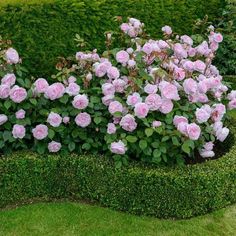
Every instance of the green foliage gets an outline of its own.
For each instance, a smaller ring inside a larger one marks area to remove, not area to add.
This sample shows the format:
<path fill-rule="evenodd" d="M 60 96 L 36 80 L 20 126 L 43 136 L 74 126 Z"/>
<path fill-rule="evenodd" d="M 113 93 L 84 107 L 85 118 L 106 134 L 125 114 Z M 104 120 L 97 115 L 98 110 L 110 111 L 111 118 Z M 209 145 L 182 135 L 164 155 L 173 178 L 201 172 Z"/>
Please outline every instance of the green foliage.
<path fill-rule="evenodd" d="M 113 20 L 115 16 L 121 16 L 125 18 L 131 16 L 139 19 L 146 24 L 147 30 L 155 37 L 160 36 L 162 26 L 167 24 L 172 26 L 175 31 L 186 34 L 191 34 L 193 22 L 198 18 L 202 18 L 206 13 L 212 21 L 212 19 L 219 16 L 219 10 L 224 4 L 224 0 L 212 0 L 208 1 L 202 0 L 192 0 L 176 1 L 170 0 L 166 1 L 158 0 L 141 0 L 137 1 L 129 0 L 100 0 L 96 1 L 86 0 L 68 0 L 64 1 L 60 0 L 56 0 L 48 3 L 44 3 L 26 4 L 24 0 L 22 3 L 12 3 L 8 5 L 4 4 L 0 10 L 0 31 L 4 38 L 9 38 L 13 40 L 14 46 L 23 57 L 24 64 L 34 76 L 49 76 L 55 72 L 53 69 L 59 55 L 63 57 L 74 54 L 77 42 L 73 40 L 77 33 L 87 42 L 86 47 L 90 49 L 97 48 L 103 52 L 105 38 L 103 32 L 115 29 L 118 23 Z"/>
<path fill-rule="evenodd" d="M 88 200 L 114 209 L 136 214 L 150 215 L 162 218 L 188 218 L 193 216 L 207 213 L 210 211 L 224 207 L 232 203 L 236 202 L 236 144 L 234 144 L 228 153 L 221 158 L 217 160 L 189 166 L 175 168 L 165 167 L 153 167 L 142 164 L 132 163 L 119 169 L 114 169 L 114 165 L 103 156 L 49 155 L 40 155 L 28 152 L 21 152 L 6 156 L 0 159 L 0 207 L 33 198 L 53 199 L 66 198 L 77 200 Z"/>

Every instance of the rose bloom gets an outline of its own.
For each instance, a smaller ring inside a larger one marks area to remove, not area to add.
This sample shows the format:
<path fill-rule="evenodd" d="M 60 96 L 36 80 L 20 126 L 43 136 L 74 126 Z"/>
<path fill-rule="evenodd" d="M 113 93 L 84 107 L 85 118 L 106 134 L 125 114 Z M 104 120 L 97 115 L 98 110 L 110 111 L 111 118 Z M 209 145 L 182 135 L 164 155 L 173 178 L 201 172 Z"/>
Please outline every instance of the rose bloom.
<path fill-rule="evenodd" d="M 22 139 L 25 135 L 25 131 L 26 131 L 24 126 L 22 125 L 15 124 L 13 127 L 12 134 L 15 139 L 20 138 L 18 139 Z"/>
<path fill-rule="evenodd" d="M 8 63 L 13 64 L 17 64 L 20 60 L 18 52 L 14 49 L 13 48 L 9 48 L 6 52 L 5 55 Z"/>
<path fill-rule="evenodd" d="M 116 133 L 116 127 L 114 123 L 108 123 L 107 128 L 107 132 L 108 134 L 112 134 Z"/>
<path fill-rule="evenodd" d="M 175 115 L 173 119 L 173 123 L 177 128 L 179 124 L 182 123 L 188 123 L 188 119 L 186 117 L 182 116 Z"/>
<path fill-rule="evenodd" d="M 91 117 L 88 113 L 84 112 L 81 112 L 83 113 L 79 113 L 75 118 L 75 121 L 77 125 L 83 128 L 88 126 L 91 122 Z"/>
<path fill-rule="evenodd" d="M 66 116 L 64 117 L 63 118 L 63 123 L 65 124 L 69 123 L 70 119 L 70 117 Z"/>
<path fill-rule="evenodd" d="M 154 111 L 158 110 L 162 104 L 162 100 L 160 96 L 157 94 L 150 94 L 146 97 L 145 102 L 148 105 L 149 109 L 149 110 Z"/>
<path fill-rule="evenodd" d="M 135 106 L 136 103 L 138 103 L 142 102 L 142 98 L 141 98 L 139 93 L 136 92 L 134 93 L 133 94 L 128 96 L 127 98 L 127 102 L 126 103 L 131 106 Z"/>
<path fill-rule="evenodd" d="M 232 100 L 228 103 L 228 107 L 230 111 L 231 110 L 236 108 L 236 98 Z"/>
<path fill-rule="evenodd" d="M 159 109 L 161 113 L 166 114 L 170 113 L 173 109 L 173 105 L 174 106 L 172 101 L 169 99 L 162 99 L 162 104 Z"/>
<path fill-rule="evenodd" d="M 73 96 L 74 96 L 78 95 L 80 90 L 80 86 L 77 84 L 73 82 L 72 82 L 70 83 L 69 83 L 68 87 L 66 87 L 65 91 L 68 95 Z"/>
<path fill-rule="evenodd" d="M 71 76 L 68 78 L 68 83 L 70 84 L 71 83 L 75 83 L 77 79 L 75 78 L 77 77 Z"/>
<path fill-rule="evenodd" d="M 223 41 L 223 36 L 219 33 L 214 33 L 213 38 L 213 40 L 217 43 L 219 43 Z"/>
<path fill-rule="evenodd" d="M 120 75 L 120 74 L 119 70 L 115 67 L 111 66 L 113 67 L 110 67 L 107 71 L 107 75 L 109 79 L 118 79 Z"/>
<path fill-rule="evenodd" d="M 177 126 L 177 129 L 178 131 L 186 136 L 188 136 L 187 129 L 188 123 L 184 122 L 180 122 Z"/>
<path fill-rule="evenodd" d="M 107 96 L 102 97 L 102 102 L 105 106 L 109 106 L 109 104 L 113 101 L 114 97 L 114 95 L 105 95 Z"/>
<path fill-rule="evenodd" d="M 136 65 L 136 61 L 132 59 L 128 61 L 128 67 L 130 68 L 134 68 Z"/>
<path fill-rule="evenodd" d="M 6 122 L 8 121 L 8 117 L 4 114 L 0 114 L 0 125 L 2 125 Z"/>
<path fill-rule="evenodd" d="M 117 142 L 115 142 L 111 143 L 110 149 L 112 153 L 118 154 L 122 155 L 125 154 L 126 150 L 125 144 L 120 140 Z"/>
<path fill-rule="evenodd" d="M 128 114 L 123 117 L 122 118 L 120 122 L 120 126 L 125 130 L 131 132 L 135 130 L 137 126 L 137 122 L 136 124 L 135 119 L 133 115 L 129 114 Z"/>
<path fill-rule="evenodd" d="M 4 99 L 8 98 L 8 97 L 10 93 L 10 89 L 9 85 L 0 85 L 0 98 L 2 99 Z"/>
<path fill-rule="evenodd" d="M 12 73 L 10 74 L 6 74 L 1 80 L 1 84 L 4 85 L 13 86 L 15 84 L 16 80 L 16 76 Z"/>
<path fill-rule="evenodd" d="M 216 104 L 212 106 L 214 107 L 211 114 L 211 119 L 215 122 L 220 121 L 223 117 L 226 112 L 226 110 L 225 105 L 221 104 Z"/>
<path fill-rule="evenodd" d="M 192 38 L 186 35 L 182 35 L 180 38 L 182 42 L 191 46 L 193 45 L 193 40 L 191 39 Z"/>
<path fill-rule="evenodd" d="M 195 115 L 197 119 L 198 123 L 202 123 L 207 122 L 211 115 L 211 109 L 209 105 L 205 105 L 200 108 L 197 108 L 196 113 L 195 111 Z"/>
<path fill-rule="evenodd" d="M 172 34 L 172 30 L 170 26 L 166 25 L 167 26 L 162 27 L 161 31 L 162 29 L 162 33 L 163 32 L 168 35 Z"/>
<path fill-rule="evenodd" d="M 101 77 L 106 76 L 104 75 L 108 72 L 106 71 L 112 66 L 110 66 L 107 64 L 103 62 L 103 63 L 98 64 L 95 68 L 95 74 L 97 77 Z"/>
<path fill-rule="evenodd" d="M 202 150 L 200 151 L 200 155 L 204 158 L 214 157 L 215 155 L 216 154 L 212 151 Z"/>
<path fill-rule="evenodd" d="M 91 81 L 93 76 L 92 75 L 90 72 L 86 75 L 86 79 L 87 81 Z"/>
<path fill-rule="evenodd" d="M 65 88 L 63 84 L 58 82 L 57 82 L 53 84 L 48 87 L 45 92 L 45 97 L 51 100 L 55 100 L 62 97 L 63 96 L 65 92 Z"/>
<path fill-rule="evenodd" d="M 114 95 L 115 93 L 115 86 L 114 88 L 113 84 L 109 83 L 104 83 L 102 86 L 102 91 L 104 95 Z"/>
<path fill-rule="evenodd" d="M 221 129 L 219 129 L 217 130 L 216 135 L 217 139 L 222 142 L 226 139 L 229 133 L 229 129 L 225 127 Z"/>
<path fill-rule="evenodd" d="M 46 79 L 42 78 L 40 78 L 36 80 L 34 84 L 35 88 L 35 92 L 38 93 L 44 93 L 47 89 L 49 86 L 49 85 Z"/>
<path fill-rule="evenodd" d="M 49 152 L 54 152 L 52 153 L 58 152 L 61 148 L 61 143 L 53 141 L 52 141 L 48 144 L 48 148 Z"/>
<path fill-rule="evenodd" d="M 204 150 L 210 151 L 213 150 L 214 144 L 213 142 L 208 142 L 203 145 Z"/>
<path fill-rule="evenodd" d="M 157 89 L 157 85 L 149 84 L 149 83 L 145 85 L 144 89 L 145 93 L 149 94 L 153 94 L 157 92 L 158 88 Z"/>
<path fill-rule="evenodd" d="M 180 43 L 177 43 L 175 44 L 173 50 L 174 48 L 174 54 L 177 56 L 175 57 L 181 58 L 185 58 L 187 57 L 187 53 L 186 51 Z"/>
<path fill-rule="evenodd" d="M 62 117 L 58 114 L 53 112 L 49 112 L 51 113 L 48 115 L 47 121 L 51 126 L 55 127 L 59 127 L 62 122 Z"/>
<path fill-rule="evenodd" d="M 161 90 L 161 95 L 162 97 L 167 99 L 176 100 L 176 101 L 180 99 L 179 94 L 178 96 L 178 91 L 176 86 L 170 83 L 166 82 L 162 82 L 159 84 L 160 92 Z"/>
<path fill-rule="evenodd" d="M 147 54 L 151 54 L 153 50 L 153 47 L 151 43 L 147 42 L 143 45 L 142 51 L 146 53 Z"/>
<path fill-rule="evenodd" d="M 184 79 L 185 77 L 185 73 L 184 69 L 176 67 L 174 70 L 173 77 L 174 75 L 174 79 L 180 81 Z"/>
<path fill-rule="evenodd" d="M 191 78 L 188 78 L 190 79 L 186 79 L 183 83 L 183 86 L 185 93 L 189 94 L 193 94 L 197 92 L 198 86 L 197 82 Z"/>
<path fill-rule="evenodd" d="M 188 71 L 191 72 L 193 72 L 194 68 L 194 63 L 191 61 L 185 61 L 183 65 L 183 68 Z"/>
<path fill-rule="evenodd" d="M 122 50 L 123 51 L 119 51 L 116 55 L 116 58 L 117 62 L 122 63 L 120 64 L 124 64 L 127 63 L 129 59 L 129 55 L 126 51 Z"/>
<path fill-rule="evenodd" d="M 187 127 L 187 131 L 188 137 L 192 140 L 198 140 L 200 136 L 201 132 L 201 131 L 200 127 L 196 124 L 194 123 L 190 123 L 192 124 L 188 124 Z"/>
<path fill-rule="evenodd" d="M 88 106 L 89 102 L 89 101 L 86 95 L 84 93 L 83 95 L 79 95 L 75 96 L 73 101 L 72 102 L 73 107 L 77 108 L 78 109 L 84 109 Z"/>
<path fill-rule="evenodd" d="M 159 127 L 163 124 L 159 121 L 153 121 L 152 123 L 152 127 L 155 128 Z"/>
<path fill-rule="evenodd" d="M 112 83 L 115 88 L 115 91 L 119 93 L 123 93 L 126 85 L 127 84 L 125 80 L 121 79 L 114 79 Z"/>
<path fill-rule="evenodd" d="M 108 109 L 111 114 L 113 114 L 117 112 L 122 112 L 123 111 L 123 107 L 121 103 L 117 101 L 112 101 L 109 105 Z"/>
<path fill-rule="evenodd" d="M 27 95 L 27 91 L 23 88 L 20 87 L 16 85 L 10 90 L 10 97 L 12 101 L 16 103 L 20 103 L 26 99 Z"/>
<path fill-rule="evenodd" d="M 139 118 L 145 118 L 147 115 L 149 111 L 149 108 L 147 104 L 143 103 L 138 103 L 134 105 L 136 106 L 135 107 L 134 109 L 135 115 Z"/>
<path fill-rule="evenodd" d="M 198 71 L 199 72 L 203 73 L 206 68 L 206 67 L 205 63 L 200 60 L 198 60 L 194 62 L 194 70 Z"/>
<path fill-rule="evenodd" d="M 48 133 L 48 127 L 46 125 L 40 124 L 41 125 L 37 125 L 33 130 L 32 128 L 32 131 L 34 138 L 38 139 L 36 140 L 41 140 L 47 137 Z"/>
<path fill-rule="evenodd" d="M 18 110 L 15 114 L 16 118 L 19 119 L 24 119 L 25 117 L 26 112 L 22 109 Z"/>

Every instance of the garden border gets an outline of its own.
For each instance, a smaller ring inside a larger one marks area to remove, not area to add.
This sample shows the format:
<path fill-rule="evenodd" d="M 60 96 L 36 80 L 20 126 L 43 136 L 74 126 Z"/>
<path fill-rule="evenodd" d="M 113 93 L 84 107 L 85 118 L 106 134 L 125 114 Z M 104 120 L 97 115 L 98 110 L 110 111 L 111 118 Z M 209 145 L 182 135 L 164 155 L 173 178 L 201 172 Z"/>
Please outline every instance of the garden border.
<path fill-rule="evenodd" d="M 187 218 L 207 213 L 236 202 L 236 144 L 234 139 L 234 143 L 228 152 L 219 159 L 210 161 L 203 163 L 190 166 L 172 168 L 168 167 L 159 167 L 145 166 L 139 163 L 133 163 L 126 167 L 119 169 L 115 169 L 113 164 L 103 156 L 97 157 L 86 155 L 77 156 L 75 155 L 61 156 L 57 155 L 47 155 L 41 156 L 35 153 L 27 152 L 18 152 L 0 159 L 0 209 L 8 205 L 34 198 L 51 199 L 64 199 L 83 200 L 109 207 L 118 210 L 140 215 L 148 215 L 160 218 Z M 236 130 L 233 126 L 232 132 L 236 138 Z"/>

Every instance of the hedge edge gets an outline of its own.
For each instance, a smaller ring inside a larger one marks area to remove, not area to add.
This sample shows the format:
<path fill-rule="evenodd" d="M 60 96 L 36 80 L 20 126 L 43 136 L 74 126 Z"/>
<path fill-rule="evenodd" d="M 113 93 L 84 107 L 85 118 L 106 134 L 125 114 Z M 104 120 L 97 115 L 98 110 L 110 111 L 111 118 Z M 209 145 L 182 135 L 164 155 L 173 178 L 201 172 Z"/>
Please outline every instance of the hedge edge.
<path fill-rule="evenodd" d="M 160 218 L 187 218 L 207 213 L 236 202 L 236 145 L 235 140 L 236 132 L 234 127 L 233 130 L 234 142 L 229 152 L 219 159 L 191 166 L 174 168 L 148 167 L 141 164 L 132 164 L 121 169 L 115 169 L 110 161 L 101 156 L 97 157 L 86 155 L 77 156 L 73 155 L 64 156 L 54 155 L 41 156 L 37 154 L 29 152 L 19 152 L 7 157 L 0 159 L 0 209 L 8 205 L 34 198 L 51 199 L 69 198 L 75 200 L 84 200 L 92 202 L 118 210 L 125 211 L 133 214 L 154 216 Z"/>

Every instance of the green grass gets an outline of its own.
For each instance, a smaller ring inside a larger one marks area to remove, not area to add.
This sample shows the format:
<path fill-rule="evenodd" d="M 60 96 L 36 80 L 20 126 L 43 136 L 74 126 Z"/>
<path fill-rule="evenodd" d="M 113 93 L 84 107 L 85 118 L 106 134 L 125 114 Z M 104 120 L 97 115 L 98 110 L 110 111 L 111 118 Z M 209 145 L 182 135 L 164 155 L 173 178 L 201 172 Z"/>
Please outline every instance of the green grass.
<path fill-rule="evenodd" d="M 110 235 L 126 235 L 138 235 L 143 236 L 147 235 L 176 236 L 186 236 L 191 235 L 208 236 L 230 236 L 236 235 L 236 205 L 220 210 L 208 215 L 194 218 L 187 220 L 162 220 L 146 217 L 140 217 L 119 212 L 113 211 L 109 209 L 79 203 L 40 203 L 26 206 L 11 210 L 0 211 L 0 236 L 7 236 L 13 235 L 20 236 L 32 236 L 37 235 L 41 236 L 52 235 L 66 235 L 70 236 L 77 235 Z"/>

